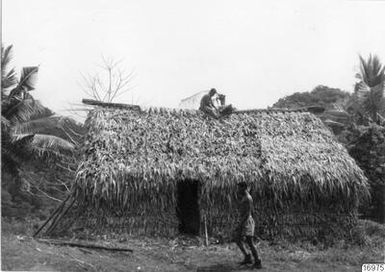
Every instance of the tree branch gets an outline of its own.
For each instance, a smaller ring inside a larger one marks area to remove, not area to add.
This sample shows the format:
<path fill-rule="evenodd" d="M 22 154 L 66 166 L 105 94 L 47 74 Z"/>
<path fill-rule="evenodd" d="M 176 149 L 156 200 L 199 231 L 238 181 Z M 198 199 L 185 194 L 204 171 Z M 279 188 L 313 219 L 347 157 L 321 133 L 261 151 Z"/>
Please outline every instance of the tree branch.
<path fill-rule="evenodd" d="M 102 55 L 102 62 L 98 67 L 102 70 L 102 74 L 96 74 L 93 76 L 85 76 L 81 73 L 82 79 L 82 89 L 86 95 L 91 97 L 98 101 L 105 102 L 111 102 L 119 96 L 124 93 L 130 91 L 131 87 L 129 86 L 134 77 L 134 69 L 128 73 L 119 67 L 121 64 L 122 60 L 114 61 L 111 57 L 110 59 L 106 58 Z M 102 76 L 104 73 L 104 77 Z"/>

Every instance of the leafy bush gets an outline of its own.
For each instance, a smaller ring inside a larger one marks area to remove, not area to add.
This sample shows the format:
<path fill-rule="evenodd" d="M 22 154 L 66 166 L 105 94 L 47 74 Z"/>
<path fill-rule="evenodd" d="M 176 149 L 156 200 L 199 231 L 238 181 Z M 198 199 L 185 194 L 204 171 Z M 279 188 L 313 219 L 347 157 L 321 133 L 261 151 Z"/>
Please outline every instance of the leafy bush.
<path fill-rule="evenodd" d="M 290 109 L 315 105 L 323 106 L 327 109 L 331 109 L 343 104 L 347 100 L 350 98 L 350 94 L 337 88 L 332 88 L 325 86 L 320 85 L 316 87 L 310 92 L 297 92 L 291 95 L 287 96 L 278 100 L 272 107 L 277 108 L 288 108 Z"/>
<path fill-rule="evenodd" d="M 385 222 L 385 127 L 376 125 L 372 125 L 359 136 L 355 142 L 350 145 L 348 149 L 350 154 L 364 171 L 369 181 L 372 199 L 371 202 L 361 208 L 364 218 L 369 218 L 381 222 Z"/>
<path fill-rule="evenodd" d="M 352 239 L 353 243 L 363 247 L 381 248 L 384 246 L 385 238 L 385 226 L 370 220 L 359 220 L 357 225 L 351 232 Z"/>

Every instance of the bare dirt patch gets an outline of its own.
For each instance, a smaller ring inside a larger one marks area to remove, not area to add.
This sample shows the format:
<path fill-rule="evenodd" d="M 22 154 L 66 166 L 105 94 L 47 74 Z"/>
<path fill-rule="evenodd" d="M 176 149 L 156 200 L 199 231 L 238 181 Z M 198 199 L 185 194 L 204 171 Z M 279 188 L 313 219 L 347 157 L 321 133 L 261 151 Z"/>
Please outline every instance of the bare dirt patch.
<path fill-rule="evenodd" d="M 212 245 L 206 247 L 192 239 L 178 238 L 171 240 L 156 238 L 128 237 L 122 241 L 100 240 L 95 242 L 106 243 L 111 243 L 133 249 L 134 253 L 124 252 L 114 252 L 106 250 L 99 250 L 44 244 L 33 239 L 17 224 L 4 223 L 3 227 L 1 248 L 2 258 L 2 270 L 13 271 L 17 270 L 28 271 L 138 271 L 215 271 L 219 272 L 236 271 L 251 271 L 248 267 L 240 266 L 236 264 L 241 258 L 240 251 L 232 244 Z M 332 248 L 323 250 L 310 246 L 301 246 L 289 244 L 272 245 L 266 242 L 262 242 L 257 246 L 263 261 L 263 271 L 361 271 L 361 264 L 367 262 L 384 262 L 384 256 L 383 246 L 375 248 L 352 246 L 342 243 Z"/>

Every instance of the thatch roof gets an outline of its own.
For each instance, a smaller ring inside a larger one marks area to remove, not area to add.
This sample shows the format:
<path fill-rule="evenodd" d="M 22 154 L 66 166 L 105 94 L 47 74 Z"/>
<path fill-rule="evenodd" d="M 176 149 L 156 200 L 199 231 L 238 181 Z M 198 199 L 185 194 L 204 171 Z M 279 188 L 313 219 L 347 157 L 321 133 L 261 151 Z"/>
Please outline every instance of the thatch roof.
<path fill-rule="evenodd" d="M 159 109 L 119 109 L 97 107 L 89 113 L 86 123 L 89 130 L 82 150 L 84 156 L 77 173 L 76 185 L 78 197 L 89 201 L 98 206 L 101 202 L 124 207 L 139 200 L 147 194 L 142 192 L 154 191 L 157 195 L 169 195 L 170 201 L 175 202 L 173 191 L 178 180 L 195 179 L 202 181 L 202 192 L 209 198 L 216 194 L 225 194 L 233 191 L 237 182 L 246 181 L 252 184 L 254 190 L 263 195 L 266 190 L 273 192 L 275 198 L 286 196 L 305 199 L 325 197 L 356 199 L 367 194 L 366 179 L 362 171 L 348 154 L 344 147 L 336 141 L 333 135 L 317 117 L 307 112 L 257 110 L 234 114 L 223 120 L 209 118 L 198 111 Z"/>

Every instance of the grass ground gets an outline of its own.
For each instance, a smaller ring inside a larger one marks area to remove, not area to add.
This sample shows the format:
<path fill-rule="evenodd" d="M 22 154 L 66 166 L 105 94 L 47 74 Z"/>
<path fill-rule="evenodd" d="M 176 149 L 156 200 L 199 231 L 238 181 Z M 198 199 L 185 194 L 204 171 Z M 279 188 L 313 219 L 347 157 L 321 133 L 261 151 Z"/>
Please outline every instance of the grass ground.
<path fill-rule="evenodd" d="M 1 266 L 2 270 L 43 271 L 187 271 L 249 271 L 248 267 L 241 267 L 235 264 L 240 260 L 240 253 L 233 244 L 213 245 L 208 247 L 200 246 L 190 240 L 177 238 L 173 240 L 127 237 L 124 242 L 113 241 L 132 249 L 134 253 L 86 249 L 64 246 L 57 246 L 40 243 L 31 238 L 28 223 L 11 222 L 2 220 L 2 241 L 1 245 L 2 261 Z M 311 246 L 301 246 L 285 244 L 275 245 L 270 245 L 266 242 L 259 243 L 258 249 L 263 261 L 264 271 L 361 271 L 361 263 L 376 262 L 384 262 L 383 241 L 377 241 L 375 247 L 365 246 L 360 247 L 348 245 L 342 242 L 332 248 L 321 250 Z M 104 243 L 108 242 L 101 240 L 97 242 Z"/>

